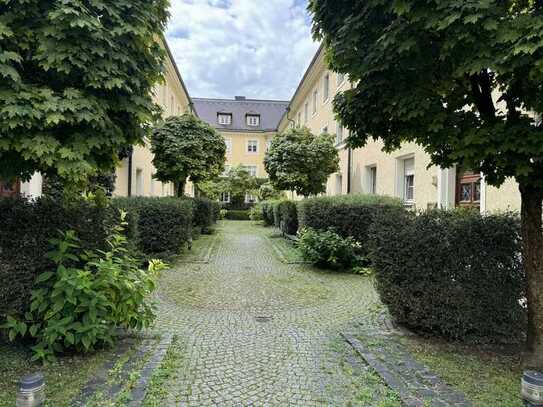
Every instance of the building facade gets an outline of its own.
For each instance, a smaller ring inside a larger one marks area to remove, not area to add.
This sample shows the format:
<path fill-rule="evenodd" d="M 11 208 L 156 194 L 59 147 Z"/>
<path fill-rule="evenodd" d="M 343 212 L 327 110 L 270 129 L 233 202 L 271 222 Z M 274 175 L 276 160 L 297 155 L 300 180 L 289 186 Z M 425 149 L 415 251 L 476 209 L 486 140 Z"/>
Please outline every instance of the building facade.
<path fill-rule="evenodd" d="M 520 210 L 520 194 L 514 180 L 510 179 L 499 189 L 487 185 L 482 175 L 458 168 L 443 169 L 430 165 L 430 157 L 420 146 L 411 143 L 405 144 L 398 150 L 391 153 L 382 152 L 383 145 L 381 141 L 369 141 L 365 147 L 353 150 L 347 148 L 345 142 L 350 132 L 342 126 L 335 116 L 332 102 L 336 94 L 353 86 L 344 75 L 332 72 L 326 65 L 323 46 L 316 54 L 299 85 L 289 105 L 289 112 L 282 118 L 278 128 L 279 133 L 291 126 L 306 126 L 314 133 L 327 132 L 336 136 L 336 145 L 340 158 L 340 172 L 331 175 L 327 183 L 327 195 L 337 195 L 353 193 L 363 193 L 393 196 L 402 199 L 406 205 L 416 209 L 439 208 L 449 209 L 459 206 L 479 207 L 481 211 Z"/>
<path fill-rule="evenodd" d="M 114 196 L 124 197 L 129 196 L 174 196 L 174 188 L 172 183 L 162 183 L 152 178 L 156 171 L 152 163 L 153 156 L 147 139 L 143 146 L 134 146 L 133 150 L 129 157 L 123 159 L 116 171 L 116 178 Z M 162 41 L 167 54 L 165 66 L 164 82 L 156 86 L 153 92 L 153 99 L 162 108 L 164 117 L 179 115 L 192 110 L 192 102 L 188 92 L 167 43 Z M 32 198 L 41 196 L 43 180 L 41 174 L 35 174 L 30 181 L 21 183 L 17 182 L 13 184 L 0 181 L 0 196 L 10 196 L 20 194 Z"/>
<path fill-rule="evenodd" d="M 252 175 L 259 178 L 266 178 L 267 174 L 264 167 L 264 158 L 269 144 L 276 133 L 281 119 L 285 113 L 289 103 L 284 101 L 262 100 L 248 99 L 242 96 L 238 96 L 233 99 L 215 99 L 193 98 L 194 109 L 199 118 L 205 121 L 217 130 L 224 138 L 227 148 L 226 162 L 225 166 L 226 172 L 233 167 L 242 166 Z M 224 203 L 228 203 L 228 195 L 221 198 Z"/>

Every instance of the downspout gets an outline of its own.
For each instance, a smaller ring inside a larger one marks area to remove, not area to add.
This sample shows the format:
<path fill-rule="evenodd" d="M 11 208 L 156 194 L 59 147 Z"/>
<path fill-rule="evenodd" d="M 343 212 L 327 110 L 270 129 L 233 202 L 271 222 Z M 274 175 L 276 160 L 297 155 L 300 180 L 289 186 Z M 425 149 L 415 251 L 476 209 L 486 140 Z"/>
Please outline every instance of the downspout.
<path fill-rule="evenodd" d="M 348 151 L 348 159 L 347 178 L 347 194 L 351 194 L 351 189 L 352 169 L 352 150 L 349 146 Z"/>
<path fill-rule="evenodd" d="M 286 115 L 287 121 L 291 123 L 293 128 L 294 128 L 296 124 L 294 120 L 289 117 L 291 110 L 290 106 L 288 106 L 286 110 Z"/>
<path fill-rule="evenodd" d="M 133 150 L 131 147 L 128 157 L 128 194 L 127 192 L 128 197 L 132 197 L 132 181 L 133 161 Z"/>

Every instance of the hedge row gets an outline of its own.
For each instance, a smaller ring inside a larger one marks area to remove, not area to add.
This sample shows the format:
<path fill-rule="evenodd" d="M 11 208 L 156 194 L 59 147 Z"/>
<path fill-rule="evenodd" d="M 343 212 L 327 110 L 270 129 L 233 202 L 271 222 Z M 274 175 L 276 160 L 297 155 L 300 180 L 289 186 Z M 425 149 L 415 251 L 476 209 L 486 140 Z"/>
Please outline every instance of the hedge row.
<path fill-rule="evenodd" d="M 225 215 L 225 219 L 229 220 L 246 221 L 250 220 L 250 214 L 249 210 L 227 210 L 226 214 Z"/>
<path fill-rule="evenodd" d="M 370 230 L 371 240 L 371 257 L 377 273 L 377 288 L 383 301 L 397 321 L 415 330 L 455 339 L 471 337 L 498 338 L 514 338 L 526 331 L 526 310 L 520 303 L 525 294 L 525 279 L 520 256 L 520 229 L 518 216 L 510 214 L 484 216 L 472 211 L 430 211 L 418 215 L 398 210 L 379 214 Z"/>
<path fill-rule="evenodd" d="M 0 199 L 0 223 L 2 232 L 0 234 L 0 282 L 0 315 L 23 312 L 29 302 L 30 292 L 36 278 L 40 274 L 53 268 L 53 263 L 45 256 L 50 249 L 49 239 L 59 237 L 59 231 L 74 230 L 80 240 L 81 247 L 88 250 L 105 249 L 105 240 L 112 217 L 110 212 L 84 202 L 66 207 L 61 206 L 52 200 L 44 199 L 33 201 L 18 198 L 16 199 Z"/>
<path fill-rule="evenodd" d="M 192 200 L 184 200 L 176 198 L 157 198 L 135 197 L 133 198 L 114 198 L 111 203 L 112 207 L 128 213 L 129 231 L 129 239 L 133 241 L 140 252 L 149 257 L 162 257 L 179 253 L 184 243 L 188 242 L 192 235 L 193 210 L 196 205 Z"/>

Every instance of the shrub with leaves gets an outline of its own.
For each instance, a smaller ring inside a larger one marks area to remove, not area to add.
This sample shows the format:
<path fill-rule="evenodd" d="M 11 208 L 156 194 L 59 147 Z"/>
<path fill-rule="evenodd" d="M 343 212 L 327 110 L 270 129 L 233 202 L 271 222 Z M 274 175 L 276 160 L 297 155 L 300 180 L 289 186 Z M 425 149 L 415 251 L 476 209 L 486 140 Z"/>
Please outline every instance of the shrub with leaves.
<path fill-rule="evenodd" d="M 336 233 L 332 230 L 323 231 L 319 231 L 309 228 L 301 230 L 298 246 L 303 255 L 304 259 L 320 267 L 338 270 L 349 270 L 360 263 L 360 259 L 357 255 L 357 251 L 360 247 L 359 243 L 350 237 L 344 238 Z"/>
<path fill-rule="evenodd" d="M 32 339 L 35 343 L 33 360 L 50 360 L 56 354 L 71 350 L 83 353 L 90 352 L 101 346 L 113 343 L 115 327 L 140 330 L 149 326 L 155 318 L 153 307 L 148 298 L 154 289 L 158 272 L 165 267 L 163 263 L 151 260 L 147 271 L 140 269 L 136 260 L 130 257 L 126 248 L 127 242 L 122 232 L 125 222 L 122 226 L 115 227 L 108 241 L 109 251 L 82 251 L 74 231 L 63 233 L 61 239 L 55 239 L 51 241 L 54 248 L 48 255 L 56 266 L 56 270 L 43 273 L 35 281 L 30 309 L 22 319 L 10 316 L 3 327 L 12 341 L 19 337 Z"/>

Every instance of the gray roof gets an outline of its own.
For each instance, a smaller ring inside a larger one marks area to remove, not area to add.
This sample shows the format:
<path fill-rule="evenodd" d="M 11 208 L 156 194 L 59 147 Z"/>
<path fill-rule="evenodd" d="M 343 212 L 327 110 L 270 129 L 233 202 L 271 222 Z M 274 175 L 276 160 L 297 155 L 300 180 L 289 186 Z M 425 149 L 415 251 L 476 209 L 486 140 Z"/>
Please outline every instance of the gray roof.
<path fill-rule="evenodd" d="M 231 131 L 276 131 L 282 118 L 289 104 L 289 101 L 281 101 L 263 100 L 247 99 L 243 97 L 237 97 L 233 100 L 227 99 L 215 99 L 193 98 L 194 109 L 199 117 L 217 129 Z M 233 116 L 231 125 L 218 125 L 218 113 L 229 113 Z M 260 126 L 256 127 L 248 126 L 246 122 L 246 116 L 253 114 L 260 114 Z"/>

